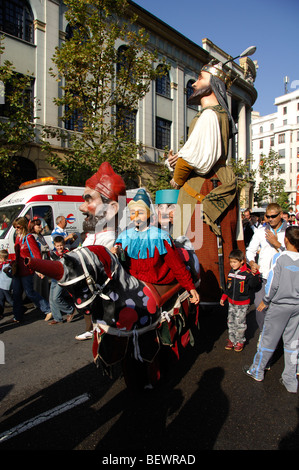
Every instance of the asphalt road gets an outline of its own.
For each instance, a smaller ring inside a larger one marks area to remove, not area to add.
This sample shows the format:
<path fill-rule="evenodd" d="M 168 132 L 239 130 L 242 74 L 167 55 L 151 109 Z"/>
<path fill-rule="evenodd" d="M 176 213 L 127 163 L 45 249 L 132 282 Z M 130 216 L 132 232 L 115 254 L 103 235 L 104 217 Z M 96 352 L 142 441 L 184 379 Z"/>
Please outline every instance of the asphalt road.
<path fill-rule="evenodd" d="M 79 342 L 75 340 L 75 335 L 84 331 L 84 320 L 80 318 L 73 322 L 52 326 L 48 325 L 36 309 L 26 312 L 26 322 L 21 325 L 12 324 L 10 314 L 0 321 L 0 340 L 5 352 L 5 363 L 0 365 L 0 450 L 97 450 L 100 456 L 136 453 L 140 451 L 162 454 L 196 452 L 207 450 L 299 450 L 298 394 L 289 394 L 278 381 L 283 368 L 283 357 L 279 348 L 275 356 L 275 362 L 263 381 L 258 383 L 242 374 L 242 366 L 250 363 L 256 350 L 257 328 L 253 311 L 248 316 L 247 343 L 243 352 L 226 351 L 224 347 L 226 340 L 226 310 L 220 306 L 200 311 L 200 330 L 195 335 L 195 346 L 185 350 L 179 363 L 172 367 L 167 376 L 156 389 L 134 397 L 127 391 L 119 366 L 115 368 L 114 377 L 103 376 L 93 363 L 90 341 Z"/>

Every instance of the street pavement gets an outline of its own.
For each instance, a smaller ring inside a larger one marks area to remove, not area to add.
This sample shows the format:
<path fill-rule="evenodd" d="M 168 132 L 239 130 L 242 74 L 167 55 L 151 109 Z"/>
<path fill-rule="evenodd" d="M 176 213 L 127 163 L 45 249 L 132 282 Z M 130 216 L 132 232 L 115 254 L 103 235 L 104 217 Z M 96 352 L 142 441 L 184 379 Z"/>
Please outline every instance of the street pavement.
<path fill-rule="evenodd" d="M 115 367 L 112 378 L 105 375 L 93 365 L 92 341 L 78 342 L 75 338 L 76 334 L 84 332 L 84 319 L 78 316 L 72 323 L 50 326 L 45 322 L 41 313 L 29 304 L 25 324 L 13 325 L 10 309 L 5 310 L 7 315 L 0 323 L 0 340 L 5 348 L 5 363 L 0 365 L 0 450 L 97 450 L 100 455 L 109 452 L 132 452 L 181 453 L 211 450 L 299 450 L 298 394 L 289 394 L 278 381 L 283 369 L 283 358 L 281 346 L 276 352 L 274 363 L 267 373 L 263 382 L 259 383 L 245 376 L 241 368 L 246 364 L 250 364 L 256 349 L 258 333 L 253 311 L 247 315 L 247 343 L 243 352 L 226 351 L 226 307 L 201 308 L 199 331 L 194 332 L 195 345 L 183 351 L 180 362 L 170 368 L 167 375 L 154 390 L 145 392 L 138 396 L 130 394 L 125 385 L 119 366 Z M 85 401 L 55 415 L 53 410 L 70 402 L 83 396 Z M 29 429 L 7 438 L 9 431 L 30 421 Z M 50 416 L 44 422 L 37 419 L 50 411 Z"/>

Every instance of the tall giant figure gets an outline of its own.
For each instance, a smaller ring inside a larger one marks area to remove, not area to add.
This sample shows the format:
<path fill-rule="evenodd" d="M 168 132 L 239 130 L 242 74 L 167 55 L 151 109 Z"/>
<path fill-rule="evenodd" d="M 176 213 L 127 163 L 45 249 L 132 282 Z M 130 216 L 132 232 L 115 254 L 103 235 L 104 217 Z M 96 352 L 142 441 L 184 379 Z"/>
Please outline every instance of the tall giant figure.
<path fill-rule="evenodd" d="M 200 293 L 202 302 L 215 302 L 219 301 L 226 277 L 229 271 L 228 255 L 233 248 L 244 249 L 243 242 L 237 243 L 238 207 L 236 179 L 235 175 L 231 168 L 225 164 L 228 156 L 229 140 L 237 133 L 233 119 L 228 108 L 226 88 L 229 83 L 229 77 L 223 70 L 220 62 L 214 60 L 202 68 L 197 81 L 193 85 L 194 91 L 187 104 L 200 105 L 201 109 L 191 123 L 187 141 L 176 156 L 169 152 L 168 163 L 175 169 L 171 184 L 173 188 L 180 189 L 178 200 L 180 210 L 176 212 L 173 235 L 175 239 L 181 235 L 185 235 L 193 242 L 201 267 L 201 286 Z M 195 208 L 197 204 L 202 204 L 202 216 Z M 202 244 L 198 243 L 199 237 L 197 232 L 202 230 Z M 189 209 L 190 217 L 185 217 Z M 204 223 L 201 223 L 201 216 Z"/>

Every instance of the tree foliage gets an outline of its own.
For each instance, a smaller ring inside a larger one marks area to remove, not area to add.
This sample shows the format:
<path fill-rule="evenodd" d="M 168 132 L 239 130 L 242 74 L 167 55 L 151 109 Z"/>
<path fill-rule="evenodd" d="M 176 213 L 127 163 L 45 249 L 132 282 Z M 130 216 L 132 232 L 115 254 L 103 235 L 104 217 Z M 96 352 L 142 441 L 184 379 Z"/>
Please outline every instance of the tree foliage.
<path fill-rule="evenodd" d="M 282 172 L 280 165 L 279 158 L 279 153 L 271 149 L 268 156 L 262 155 L 260 161 L 258 170 L 260 178 L 262 178 L 257 190 L 254 195 L 255 200 L 258 205 L 269 202 L 276 202 L 281 194 L 284 190 L 285 182 L 280 176 Z"/>
<path fill-rule="evenodd" d="M 241 160 L 231 160 L 228 164 L 232 169 L 237 178 L 237 187 L 240 191 L 247 183 L 252 183 L 253 180 L 255 176 L 255 170 L 252 170 L 252 156 L 250 156 L 250 157 L 246 159 L 246 163 Z"/>
<path fill-rule="evenodd" d="M 63 181 L 68 184 L 83 184 L 87 176 L 95 172 L 103 161 L 109 161 L 117 173 L 132 175 L 139 175 L 140 169 L 137 158 L 139 147 L 131 123 L 138 108 L 139 102 L 149 90 L 150 82 L 162 73 L 154 68 L 153 64 L 157 57 L 147 46 L 148 38 L 144 30 L 135 25 L 136 18 L 129 17 L 127 0 L 64 0 L 67 10 L 65 15 L 68 22 L 68 38 L 56 51 L 53 57 L 54 66 L 50 73 L 59 83 L 62 93 L 55 101 L 61 112 L 61 121 L 67 124 L 73 118 L 75 123 L 74 132 L 49 128 L 45 129 L 46 141 L 44 147 L 50 152 L 50 146 L 47 142 L 48 137 L 58 138 L 66 149 L 66 159 L 51 151 L 48 161 L 63 174 Z"/>
<path fill-rule="evenodd" d="M 4 60 L 2 65 L 0 65 L 0 76 L 4 86 L 4 92 L 1 96 L 0 113 L 0 176 L 3 188 L 4 186 L 7 193 L 15 189 L 14 170 L 18 162 L 18 158 L 26 145 L 34 141 L 33 105 L 29 93 L 31 82 L 30 76 L 17 73 L 12 62 L 8 60 Z M 0 38 L 0 59 L 3 54 L 5 49 L 3 43 L 3 38 Z"/>

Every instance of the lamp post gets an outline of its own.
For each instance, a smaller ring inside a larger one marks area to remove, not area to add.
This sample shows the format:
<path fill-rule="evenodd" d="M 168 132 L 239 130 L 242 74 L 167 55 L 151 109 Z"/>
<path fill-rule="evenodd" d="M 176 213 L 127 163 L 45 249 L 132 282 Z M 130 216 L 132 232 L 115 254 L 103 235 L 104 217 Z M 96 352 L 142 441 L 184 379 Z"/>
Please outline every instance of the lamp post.
<path fill-rule="evenodd" d="M 251 46 L 246 49 L 239 55 L 231 59 L 230 59 L 223 64 L 224 65 L 225 65 L 230 62 L 232 62 L 238 58 L 242 57 L 246 57 L 254 54 L 256 50 L 256 46 Z"/>

